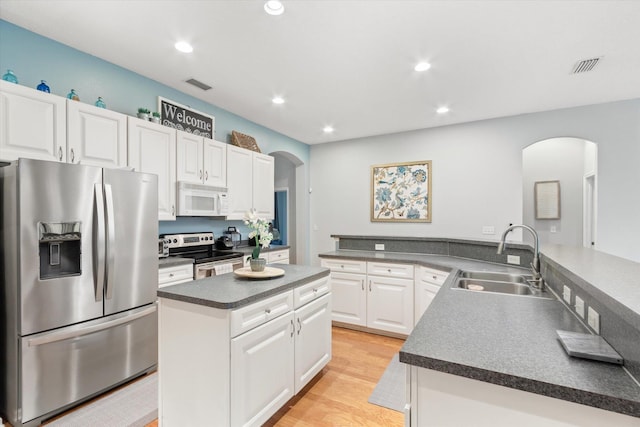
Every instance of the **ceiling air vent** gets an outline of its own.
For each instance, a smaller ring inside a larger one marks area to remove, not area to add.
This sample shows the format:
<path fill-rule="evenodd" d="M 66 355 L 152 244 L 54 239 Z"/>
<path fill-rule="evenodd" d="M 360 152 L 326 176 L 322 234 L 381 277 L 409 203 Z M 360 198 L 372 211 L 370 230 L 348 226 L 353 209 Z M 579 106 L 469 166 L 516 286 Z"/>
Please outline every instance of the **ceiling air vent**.
<path fill-rule="evenodd" d="M 596 58 L 586 59 L 577 62 L 572 71 L 572 74 L 584 73 L 590 71 L 598 64 L 602 57 L 598 57 Z"/>
<path fill-rule="evenodd" d="M 212 87 L 193 78 L 191 79 L 186 80 L 186 83 L 188 83 L 204 91 L 210 90 Z"/>

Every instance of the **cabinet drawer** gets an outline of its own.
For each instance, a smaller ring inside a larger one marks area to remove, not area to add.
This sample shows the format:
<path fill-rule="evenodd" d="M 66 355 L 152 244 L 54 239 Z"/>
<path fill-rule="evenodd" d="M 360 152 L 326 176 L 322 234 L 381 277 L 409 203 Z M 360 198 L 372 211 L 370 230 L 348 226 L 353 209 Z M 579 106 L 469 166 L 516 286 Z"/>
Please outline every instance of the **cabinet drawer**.
<path fill-rule="evenodd" d="M 271 263 L 278 263 L 279 261 L 288 260 L 289 256 L 289 250 L 280 250 L 278 251 L 268 252 L 268 262 Z"/>
<path fill-rule="evenodd" d="M 332 271 L 340 272 L 353 273 L 358 273 L 365 274 L 367 270 L 365 261 L 361 261 L 341 259 L 321 259 L 321 266 L 327 268 L 328 268 Z"/>
<path fill-rule="evenodd" d="M 193 264 L 186 264 L 182 265 L 169 267 L 162 267 L 158 269 L 159 283 L 160 287 L 167 284 L 171 284 L 175 282 L 189 280 L 193 280 Z"/>
<path fill-rule="evenodd" d="M 296 309 L 326 294 L 331 291 L 331 286 L 329 276 L 327 276 L 296 288 L 293 290 L 294 294 L 294 306 Z"/>
<path fill-rule="evenodd" d="M 442 285 L 449 275 L 449 272 L 434 269 L 420 266 L 416 275 L 417 279 L 421 282 L 428 283 L 440 286 Z"/>
<path fill-rule="evenodd" d="M 289 291 L 282 293 L 232 311 L 231 316 L 230 329 L 231 337 L 234 337 L 264 323 L 290 311 L 293 309 L 293 291 Z"/>
<path fill-rule="evenodd" d="M 414 279 L 414 266 L 410 264 L 382 263 L 378 262 L 367 262 L 367 274 L 372 275 L 390 277 L 403 278 Z"/>

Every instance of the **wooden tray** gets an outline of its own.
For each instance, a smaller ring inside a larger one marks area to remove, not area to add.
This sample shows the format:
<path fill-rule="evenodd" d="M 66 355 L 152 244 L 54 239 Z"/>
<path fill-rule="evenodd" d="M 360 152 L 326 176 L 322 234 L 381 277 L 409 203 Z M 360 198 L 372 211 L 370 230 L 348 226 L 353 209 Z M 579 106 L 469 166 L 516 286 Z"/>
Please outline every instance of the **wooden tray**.
<path fill-rule="evenodd" d="M 286 273 L 283 269 L 266 266 L 263 272 L 257 272 L 251 271 L 251 267 L 245 267 L 235 270 L 234 269 L 234 274 L 240 277 L 254 279 L 268 279 L 282 276 Z"/>

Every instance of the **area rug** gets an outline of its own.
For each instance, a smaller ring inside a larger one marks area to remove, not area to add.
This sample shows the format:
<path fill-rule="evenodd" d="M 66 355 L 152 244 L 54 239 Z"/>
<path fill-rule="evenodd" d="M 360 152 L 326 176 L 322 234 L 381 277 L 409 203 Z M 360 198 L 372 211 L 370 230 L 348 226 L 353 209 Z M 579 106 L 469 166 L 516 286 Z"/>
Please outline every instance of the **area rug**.
<path fill-rule="evenodd" d="M 369 398 L 367 402 L 388 408 L 396 411 L 403 412 L 406 401 L 406 365 L 400 362 L 398 353 L 396 353 L 385 370 Z"/>
<path fill-rule="evenodd" d="M 71 412 L 47 424 L 46 427 L 142 427 L 158 418 L 158 385 L 157 374 L 153 373 L 89 404 Z"/>

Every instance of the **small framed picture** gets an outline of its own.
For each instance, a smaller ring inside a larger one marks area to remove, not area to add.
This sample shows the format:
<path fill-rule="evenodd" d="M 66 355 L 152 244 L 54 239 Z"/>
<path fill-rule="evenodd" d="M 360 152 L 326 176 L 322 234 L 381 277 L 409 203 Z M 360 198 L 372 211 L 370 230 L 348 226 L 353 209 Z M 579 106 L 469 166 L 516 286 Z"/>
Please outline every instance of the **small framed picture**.
<path fill-rule="evenodd" d="M 556 180 L 557 181 L 543 181 L 535 182 L 534 191 L 535 213 L 536 219 L 560 219 L 560 182 Z"/>

